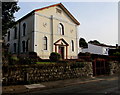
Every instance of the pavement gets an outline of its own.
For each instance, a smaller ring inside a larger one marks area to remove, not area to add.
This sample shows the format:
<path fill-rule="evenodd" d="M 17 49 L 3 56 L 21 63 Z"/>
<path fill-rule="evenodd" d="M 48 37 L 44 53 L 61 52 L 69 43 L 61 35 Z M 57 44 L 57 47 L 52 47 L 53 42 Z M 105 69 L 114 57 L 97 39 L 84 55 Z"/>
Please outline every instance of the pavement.
<path fill-rule="evenodd" d="M 113 75 L 111 76 L 99 76 L 95 77 L 81 78 L 68 79 L 64 80 L 53 81 L 47 82 L 42 82 L 37 84 L 23 85 L 19 85 L 5 86 L 2 87 L 2 93 L 3 95 L 6 94 L 7 94 L 7 95 L 12 93 L 13 95 L 13 93 L 18 94 L 30 92 L 44 90 L 48 89 L 57 88 L 68 86 L 78 84 L 82 84 L 86 83 L 99 81 L 106 80 L 113 80 L 118 79 L 118 77 Z M 117 90 L 116 90 L 117 92 L 119 91 Z"/>

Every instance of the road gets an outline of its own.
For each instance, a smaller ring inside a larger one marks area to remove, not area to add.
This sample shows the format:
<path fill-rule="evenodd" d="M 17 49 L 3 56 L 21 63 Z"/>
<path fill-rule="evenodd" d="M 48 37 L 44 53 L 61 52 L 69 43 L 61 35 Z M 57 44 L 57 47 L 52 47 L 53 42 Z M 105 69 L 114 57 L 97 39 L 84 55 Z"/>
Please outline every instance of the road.
<path fill-rule="evenodd" d="M 72 94 L 79 93 L 103 93 L 103 95 L 106 94 L 108 95 L 110 93 L 117 93 L 118 95 L 118 92 L 116 92 L 118 88 L 118 79 L 110 79 L 108 80 L 104 80 L 91 82 L 82 84 L 75 84 L 73 85 L 60 88 L 55 88 L 46 90 L 31 92 L 29 92 L 29 94 L 40 94 L 45 93 L 49 94 L 56 93 L 67 93 L 65 94 L 70 93 L 74 93 Z M 28 93 L 27 94 L 28 95 Z"/>

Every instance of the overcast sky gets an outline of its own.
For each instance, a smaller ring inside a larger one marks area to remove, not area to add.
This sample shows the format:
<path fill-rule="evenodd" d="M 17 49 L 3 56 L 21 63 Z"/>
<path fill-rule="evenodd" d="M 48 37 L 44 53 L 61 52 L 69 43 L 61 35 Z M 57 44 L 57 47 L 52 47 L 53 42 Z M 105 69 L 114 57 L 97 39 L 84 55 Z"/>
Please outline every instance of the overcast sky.
<path fill-rule="evenodd" d="M 118 42 L 118 3 L 116 2 L 62 2 L 62 3 L 71 13 L 81 24 L 78 28 L 79 35 L 79 39 L 81 37 L 85 39 L 87 42 L 91 40 L 97 40 L 102 43 L 110 45 L 116 45 Z M 17 20 L 33 10 L 36 9 L 47 6 L 58 3 L 59 2 L 19 2 L 18 4 L 20 7 L 21 8 L 18 13 L 15 14 Z"/>

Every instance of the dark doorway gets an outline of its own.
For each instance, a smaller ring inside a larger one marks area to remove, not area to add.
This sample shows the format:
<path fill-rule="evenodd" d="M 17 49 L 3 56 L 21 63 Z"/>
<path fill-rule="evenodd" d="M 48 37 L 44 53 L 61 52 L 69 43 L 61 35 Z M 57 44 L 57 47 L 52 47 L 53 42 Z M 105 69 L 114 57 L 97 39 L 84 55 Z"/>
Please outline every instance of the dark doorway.
<path fill-rule="evenodd" d="M 64 59 L 64 46 L 59 46 L 59 54 L 60 54 L 62 59 Z"/>

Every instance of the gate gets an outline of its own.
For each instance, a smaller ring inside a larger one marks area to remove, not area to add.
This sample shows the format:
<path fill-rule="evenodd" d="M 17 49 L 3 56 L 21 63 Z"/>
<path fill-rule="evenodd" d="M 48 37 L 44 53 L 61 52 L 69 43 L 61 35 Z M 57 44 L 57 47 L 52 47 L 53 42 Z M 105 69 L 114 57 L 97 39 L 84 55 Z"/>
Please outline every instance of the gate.
<path fill-rule="evenodd" d="M 104 75 L 109 74 L 110 70 L 109 66 L 109 62 L 105 59 L 96 58 L 98 59 L 94 59 L 93 64 L 93 75 L 95 76 L 100 75 Z"/>

